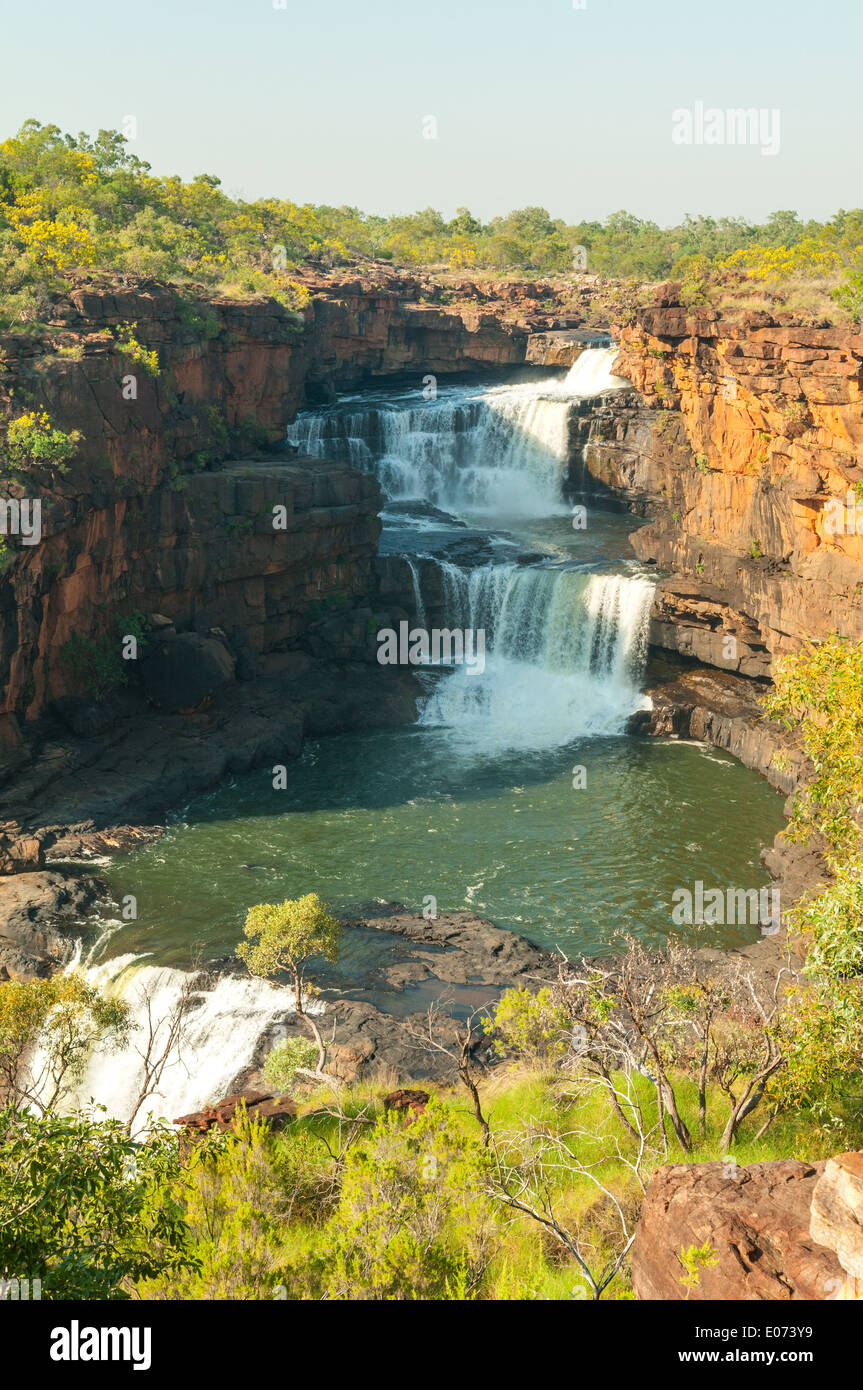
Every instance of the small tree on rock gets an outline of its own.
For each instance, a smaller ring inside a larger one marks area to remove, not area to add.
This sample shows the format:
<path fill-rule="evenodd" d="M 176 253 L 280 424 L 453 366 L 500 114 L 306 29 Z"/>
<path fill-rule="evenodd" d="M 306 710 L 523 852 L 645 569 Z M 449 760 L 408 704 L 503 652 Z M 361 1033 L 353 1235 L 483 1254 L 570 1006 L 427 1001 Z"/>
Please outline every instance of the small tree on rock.
<path fill-rule="evenodd" d="M 313 1070 L 297 1066 L 295 1073 L 333 1084 L 333 1078 L 326 1074 L 326 1045 L 314 1017 L 307 1011 L 307 1005 L 320 991 L 308 977 L 309 962 L 318 957 L 331 962 L 338 959 L 342 927 L 316 893 L 276 904 L 259 904 L 249 909 L 243 929 L 246 940 L 238 944 L 237 953 L 254 976 L 270 979 L 283 972 L 290 976 L 296 999 L 296 1011 L 317 1044 L 317 1062 Z"/>

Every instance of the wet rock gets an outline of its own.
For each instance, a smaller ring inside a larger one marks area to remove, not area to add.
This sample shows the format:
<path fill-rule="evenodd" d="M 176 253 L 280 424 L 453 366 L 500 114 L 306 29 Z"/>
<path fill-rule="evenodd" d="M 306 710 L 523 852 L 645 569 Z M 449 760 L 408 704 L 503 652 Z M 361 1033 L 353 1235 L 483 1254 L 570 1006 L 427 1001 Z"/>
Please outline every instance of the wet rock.
<path fill-rule="evenodd" d="M 39 867 L 39 861 L 20 859 L 28 846 L 51 861 L 120 853 L 161 834 L 157 821 L 171 807 L 216 784 L 227 775 L 290 762 L 300 754 L 305 736 L 409 723 L 415 719 L 419 686 L 410 671 L 371 664 L 319 662 L 305 652 L 262 655 L 257 680 L 227 684 L 211 707 L 195 715 L 157 713 L 140 694 L 109 732 L 90 739 L 73 739 L 56 731 L 34 748 L 24 768 L 4 790 L 4 807 L 11 819 L 0 822 L 0 874 Z"/>
<path fill-rule="evenodd" d="M 76 938 L 84 934 L 87 913 L 104 888 L 96 881 L 48 871 L 20 873 L 0 879 L 0 966 L 7 977 L 26 979 L 48 975 L 69 960 Z"/>

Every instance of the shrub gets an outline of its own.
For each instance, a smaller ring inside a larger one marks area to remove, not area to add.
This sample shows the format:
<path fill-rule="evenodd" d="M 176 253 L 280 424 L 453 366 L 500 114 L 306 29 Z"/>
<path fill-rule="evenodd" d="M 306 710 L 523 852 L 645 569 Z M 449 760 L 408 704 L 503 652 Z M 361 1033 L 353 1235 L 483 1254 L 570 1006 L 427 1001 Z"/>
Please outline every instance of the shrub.
<path fill-rule="evenodd" d="M 298 1068 L 309 1070 L 314 1067 L 318 1056 L 318 1050 L 315 1044 L 307 1040 L 299 1038 L 287 1038 L 278 1043 L 269 1053 L 264 1064 L 263 1073 L 268 1083 L 280 1092 L 292 1095 L 296 1089 Z"/>
<path fill-rule="evenodd" d="M 861 852 L 863 840 L 856 816 L 863 784 L 863 642 L 853 643 L 833 633 L 824 643 L 807 645 L 802 652 L 780 657 L 775 666 L 773 691 L 762 701 L 765 713 L 797 731 L 802 748 L 813 766 L 813 775 L 805 789 L 796 794 L 792 808 L 790 832 L 793 838 L 805 841 L 815 830 L 823 835 L 835 860 Z"/>
<path fill-rule="evenodd" d="M 125 683 L 127 679 L 121 656 L 116 644 L 105 638 L 97 641 L 83 636 L 79 633 L 74 633 L 60 648 L 60 661 L 67 667 L 83 693 L 93 699 L 100 700 L 114 687 Z"/>
<path fill-rule="evenodd" d="M 522 986 L 506 991 L 495 1007 L 493 1018 L 484 1020 L 485 1032 L 497 1031 L 501 1036 L 495 1042 L 496 1050 L 502 1054 L 511 1049 L 534 1061 L 539 1059 L 558 1060 L 567 1055 L 572 1046 L 572 1024 L 566 1009 L 554 999 L 551 989 L 545 986 L 535 993 Z"/>
<path fill-rule="evenodd" d="M 494 1220 L 482 1190 L 487 1157 L 475 1139 L 464 1136 L 449 1111 L 434 1101 L 404 1129 L 398 1116 L 390 1115 L 380 1119 L 365 1141 L 347 1150 L 339 1204 L 326 1230 L 326 1254 L 286 1269 L 286 1282 L 310 1297 L 343 1300 L 463 1300 L 479 1295 L 494 1240 Z"/>
<path fill-rule="evenodd" d="M 26 474 L 33 470 L 44 470 L 50 473 L 67 473 L 70 459 L 75 455 L 82 437 L 79 431 L 65 432 L 57 427 L 47 412 L 30 411 L 12 420 L 7 428 L 3 450 L 14 473 Z"/>
<path fill-rule="evenodd" d="M 137 324 L 124 323 L 119 326 L 116 344 L 117 350 L 134 362 L 142 366 L 146 374 L 152 377 L 157 377 L 161 374 L 157 350 L 149 350 L 136 339 L 135 334 Z"/>
<path fill-rule="evenodd" d="M 23 1279 L 39 1275 L 43 1299 L 129 1299 L 131 1281 L 193 1267 L 196 1259 L 190 1248 L 189 1231 L 171 1187 L 180 1175 L 180 1158 L 175 1134 L 154 1129 L 140 1146 L 129 1139 L 120 1122 L 83 1117 L 36 1116 L 8 1109 L 0 1113 L 0 1276 Z"/>

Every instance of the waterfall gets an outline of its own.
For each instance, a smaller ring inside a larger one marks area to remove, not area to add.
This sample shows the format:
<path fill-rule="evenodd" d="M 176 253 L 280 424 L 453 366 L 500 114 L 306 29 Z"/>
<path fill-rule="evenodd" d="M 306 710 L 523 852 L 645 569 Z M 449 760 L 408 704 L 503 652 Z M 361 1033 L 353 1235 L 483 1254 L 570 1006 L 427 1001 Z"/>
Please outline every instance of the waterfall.
<path fill-rule="evenodd" d="M 629 380 L 611 374 L 611 367 L 620 350 L 617 345 L 605 348 L 591 349 L 582 352 L 570 369 L 563 384 L 563 389 L 567 394 L 581 398 L 595 397 L 608 391 L 623 389 L 631 386 Z"/>
<path fill-rule="evenodd" d="M 415 608 L 417 620 L 420 626 L 425 626 L 426 618 L 426 612 L 421 590 L 420 578 L 417 563 L 412 557 L 405 556 L 411 576 Z"/>
<path fill-rule="evenodd" d="M 559 378 L 495 387 L 444 387 L 434 399 L 418 401 L 415 395 L 398 400 L 349 401 L 328 410 L 302 412 L 288 429 L 287 440 L 308 455 L 348 460 L 357 467 L 375 472 L 389 500 L 421 499 L 446 511 L 530 519 L 566 513 L 561 487 L 568 465 L 573 401 L 630 385 L 610 372 L 618 347 L 583 350 L 563 382 Z"/>
<path fill-rule="evenodd" d="M 423 576 L 436 564 L 440 580 L 433 604 L 441 603 L 448 628 L 484 631 L 486 657 L 483 671 L 429 672 L 420 726 L 436 730 L 446 749 L 466 760 L 562 748 L 584 738 L 621 734 L 628 716 L 646 701 L 640 692 L 653 591 L 651 580 L 632 573 L 588 572 L 579 555 L 577 569 L 568 556 L 576 534 L 562 520 L 564 563 L 482 565 L 473 569 L 414 550 L 406 556 L 418 623 L 425 628 L 430 604 L 423 596 Z M 482 514 L 515 522 L 568 516 L 561 485 L 569 467 L 572 420 L 579 400 L 628 385 L 610 372 L 617 348 L 585 349 L 566 377 L 506 386 L 444 387 L 433 401 L 412 396 L 351 400 L 320 411 L 303 412 L 289 429 L 288 440 L 313 457 L 343 459 L 376 474 L 391 501 L 420 499 L 450 513 Z M 241 974 L 223 974 L 212 980 L 202 977 L 191 1002 L 182 1050 L 163 1071 L 158 1093 L 144 1101 L 135 1124 L 142 1128 L 149 1112 L 168 1120 L 220 1099 L 258 1054 L 261 1041 L 295 1005 L 292 991 Z M 100 965 L 83 962 L 88 981 L 128 1002 L 134 1027 L 128 1046 L 118 1053 L 96 1051 L 69 1104 L 86 1105 L 92 1096 L 115 1117 L 127 1120 L 142 1085 L 142 1052 L 152 1025 L 157 1027 L 157 1051 L 190 976 L 145 956 L 123 955 Z"/>
<path fill-rule="evenodd" d="M 179 1057 L 173 1052 L 159 1083 L 159 1093 L 144 1101 L 135 1123 L 138 1130 L 145 1125 L 148 1112 L 169 1121 L 222 1098 L 236 1075 L 251 1063 L 260 1038 L 294 1007 L 293 991 L 250 976 L 226 973 L 212 983 L 205 980 L 189 1006 L 185 1036 Z M 143 1073 L 142 1057 L 152 1017 L 155 1029 L 156 1051 L 165 1045 L 168 1024 L 188 977 L 186 971 L 149 964 L 146 956 L 124 955 L 85 969 L 85 978 L 103 992 L 123 998 L 130 1006 L 133 1028 L 128 1045 L 120 1052 L 94 1051 L 85 1073 L 64 1109 L 86 1106 L 92 1096 L 115 1118 L 127 1120 L 139 1092 Z M 38 1070 L 40 1058 L 34 1058 L 34 1070 Z"/>
<path fill-rule="evenodd" d="M 359 409 L 300 416 L 289 429 L 288 440 L 315 457 L 347 458 L 358 467 L 375 472 L 389 500 L 421 499 L 447 511 L 540 517 L 564 511 L 560 493 L 568 452 L 568 404 L 561 396 L 538 396 L 536 388 L 515 386 L 472 394 L 458 388 L 420 405 L 376 404 Z"/>
<path fill-rule="evenodd" d="M 653 584 L 646 578 L 616 574 L 585 574 L 570 570 L 490 566 L 466 572 L 447 564 L 442 575 L 448 624 L 485 631 L 487 656 L 483 675 L 470 674 L 463 668 L 440 682 L 421 713 L 420 724 L 447 728 L 452 746 L 472 755 L 492 756 L 510 750 L 535 750 L 563 745 L 585 736 L 621 734 L 628 717 L 646 701 L 639 689 L 646 656 Z"/>

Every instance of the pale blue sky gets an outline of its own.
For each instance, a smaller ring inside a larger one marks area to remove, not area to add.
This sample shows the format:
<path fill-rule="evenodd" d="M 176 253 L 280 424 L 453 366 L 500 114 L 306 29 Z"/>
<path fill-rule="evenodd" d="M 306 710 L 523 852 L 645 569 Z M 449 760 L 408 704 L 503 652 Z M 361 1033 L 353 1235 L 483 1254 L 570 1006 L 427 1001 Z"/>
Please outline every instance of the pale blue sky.
<path fill-rule="evenodd" d="M 28 116 L 74 131 L 120 126 L 124 116 L 135 115 L 139 135 L 131 147 L 159 173 L 216 173 L 228 192 L 248 198 L 267 194 L 387 213 L 434 205 L 450 216 L 461 204 L 484 217 L 537 203 L 569 221 L 601 217 L 622 207 L 666 225 L 689 211 L 760 218 L 783 206 L 817 218 L 863 203 L 861 136 L 863 109 L 863 2 L 852 0 L 589 0 L 583 11 L 562 0 L 287 0 L 283 10 L 264 0 L 0 0 L 3 65 L 0 135 L 12 134 Z M 709 106 L 780 108 L 782 148 L 774 159 L 751 147 L 678 147 L 671 142 L 671 112 L 699 101 Z M 438 121 L 438 139 L 422 139 L 422 119 L 432 114 Z"/>

